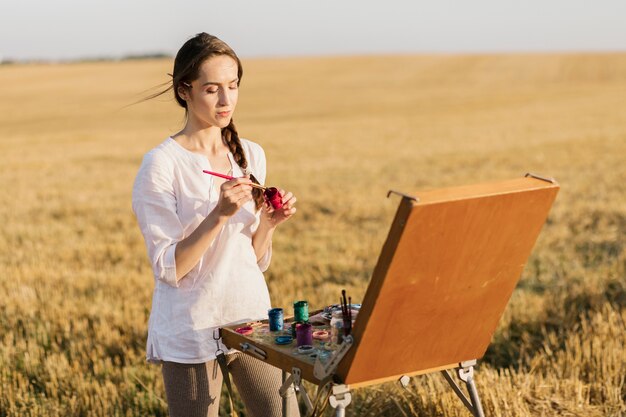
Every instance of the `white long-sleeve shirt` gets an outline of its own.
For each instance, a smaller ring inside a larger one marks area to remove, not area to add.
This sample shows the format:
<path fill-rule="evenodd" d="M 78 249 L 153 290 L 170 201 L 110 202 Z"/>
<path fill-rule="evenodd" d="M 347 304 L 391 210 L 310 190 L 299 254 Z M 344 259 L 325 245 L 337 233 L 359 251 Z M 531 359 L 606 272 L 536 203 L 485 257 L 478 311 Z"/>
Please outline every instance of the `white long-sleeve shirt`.
<path fill-rule="evenodd" d="M 269 293 L 262 271 L 268 269 L 272 246 L 258 263 L 252 243 L 252 237 L 258 226 L 260 218 L 253 201 L 247 203 L 232 216 L 194 268 L 176 283 L 175 247 L 177 243 L 193 232 L 218 203 L 219 188 L 214 182 L 214 177 L 201 171 L 211 169 L 208 157 L 186 150 L 172 138 L 168 138 L 145 155 L 133 187 L 132 206 L 145 241 L 155 280 L 151 312 L 149 320 L 146 357 L 149 362 L 169 361 L 181 363 L 199 363 L 214 359 L 217 346 L 213 336 L 214 329 L 229 324 L 266 318 L 270 303 Z M 266 180 L 266 161 L 264 151 L 258 144 L 244 139 L 240 139 L 250 170 L 262 185 Z M 243 172 L 229 152 L 233 176 L 243 176 Z"/>

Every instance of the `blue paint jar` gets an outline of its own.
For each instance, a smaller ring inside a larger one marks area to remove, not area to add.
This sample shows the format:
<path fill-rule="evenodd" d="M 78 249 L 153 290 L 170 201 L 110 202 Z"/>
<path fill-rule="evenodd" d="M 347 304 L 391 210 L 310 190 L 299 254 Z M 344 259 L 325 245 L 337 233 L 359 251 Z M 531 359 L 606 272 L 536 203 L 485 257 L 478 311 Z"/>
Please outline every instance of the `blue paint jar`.
<path fill-rule="evenodd" d="M 268 311 L 269 321 L 269 327 L 270 331 L 282 331 L 284 324 L 284 316 L 282 308 L 273 308 Z"/>

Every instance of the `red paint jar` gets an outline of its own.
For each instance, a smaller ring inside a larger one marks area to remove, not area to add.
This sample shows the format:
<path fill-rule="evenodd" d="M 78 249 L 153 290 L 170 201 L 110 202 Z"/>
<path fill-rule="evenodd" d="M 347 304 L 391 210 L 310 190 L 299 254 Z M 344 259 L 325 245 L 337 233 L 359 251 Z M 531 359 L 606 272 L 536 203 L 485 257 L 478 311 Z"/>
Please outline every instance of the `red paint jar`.
<path fill-rule="evenodd" d="M 269 187 L 265 189 L 264 194 L 265 200 L 271 204 L 271 205 L 274 209 L 278 209 L 282 208 L 283 205 L 282 200 L 282 196 L 276 187 Z"/>
<path fill-rule="evenodd" d="M 249 335 L 253 333 L 254 329 L 250 326 L 243 326 L 245 327 L 240 327 L 235 329 L 235 333 L 236 332 L 242 335 Z"/>

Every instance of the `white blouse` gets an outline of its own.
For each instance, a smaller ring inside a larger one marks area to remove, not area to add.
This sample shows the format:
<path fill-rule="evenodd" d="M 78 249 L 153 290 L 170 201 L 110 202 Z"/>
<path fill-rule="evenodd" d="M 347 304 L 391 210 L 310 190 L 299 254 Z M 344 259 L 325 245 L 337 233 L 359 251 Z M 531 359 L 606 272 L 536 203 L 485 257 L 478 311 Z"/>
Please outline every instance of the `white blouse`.
<path fill-rule="evenodd" d="M 214 359 L 217 348 L 213 335 L 215 329 L 226 325 L 265 318 L 271 305 L 267 286 L 262 272 L 268 268 L 271 256 L 271 246 L 258 264 L 252 243 L 252 237 L 258 226 L 260 218 L 253 201 L 248 202 L 232 216 L 194 268 L 176 283 L 175 247 L 177 243 L 193 232 L 218 203 L 219 188 L 214 182 L 214 177 L 201 172 L 212 168 L 207 157 L 185 149 L 172 138 L 168 138 L 145 155 L 133 187 L 132 206 L 145 241 L 155 280 L 151 312 L 148 327 L 147 360 L 151 362 L 168 361 L 183 363 L 201 363 Z M 266 161 L 264 151 L 258 144 L 244 139 L 240 139 L 250 170 L 262 185 L 266 177 Z M 229 152 L 233 176 L 243 176 L 243 172 Z"/>

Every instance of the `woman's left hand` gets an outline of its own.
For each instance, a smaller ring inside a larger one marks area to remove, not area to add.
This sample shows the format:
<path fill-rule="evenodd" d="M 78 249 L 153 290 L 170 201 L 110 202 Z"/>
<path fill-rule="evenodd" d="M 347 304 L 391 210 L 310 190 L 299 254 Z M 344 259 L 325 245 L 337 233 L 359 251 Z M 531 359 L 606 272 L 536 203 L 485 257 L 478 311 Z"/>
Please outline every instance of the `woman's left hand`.
<path fill-rule="evenodd" d="M 261 222 L 266 223 L 269 227 L 274 228 L 288 219 L 295 214 L 296 210 L 294 206 L 297 199 L 291 192 L 287 192 L 283 189 L 279 189 L 280 194 L 282 197 L 283 206 L 279 209 L 274 209 L 266 200 L 261 209 Z"/>

